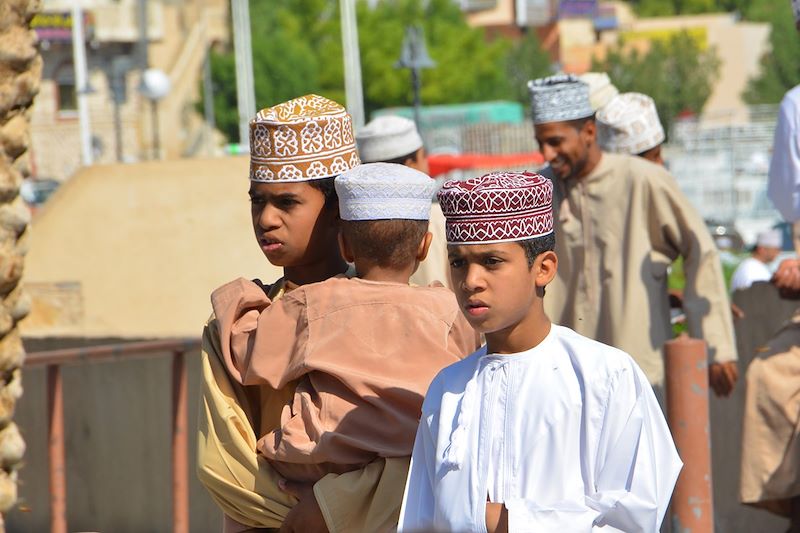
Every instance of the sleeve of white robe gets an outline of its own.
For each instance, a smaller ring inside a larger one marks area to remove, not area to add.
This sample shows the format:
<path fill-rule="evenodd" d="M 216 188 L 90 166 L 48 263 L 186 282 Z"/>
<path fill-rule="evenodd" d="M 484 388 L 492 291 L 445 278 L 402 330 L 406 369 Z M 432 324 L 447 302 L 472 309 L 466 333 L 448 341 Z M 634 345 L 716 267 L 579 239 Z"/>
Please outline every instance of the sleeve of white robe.
<path fill-rule="evenodd" d="M 630 533 L 652 533 L 658 531 L 670 499 L 681 465 L 668 428 L 652 390 L 642 372 L 632 363 L 617 375 L 612 383 L 597 443 L 587 442 L 583 455 L 596 454 L 593 488 L 588 486 L 584 502 L 575 502 L 558 509 L 541 509 L 535 502 L 518 500 L 505 501 L 509 518 L 509 531 L 563 531 L 580 532 L 621 530 Z"/>
<path fill-rule="evenodd" d="M 798 123 L 800 111 L 796 100 L 800 94 L 796 89 L 789 92 L 784 98 L 781 103 L 774 137 L 773 152 L 768 174 L 768 197 L 786 221 L 793 222 L 800 219 L 800 137 L 798 137 Z"/>
<path fill-rule="evenodd" d="M 429 423 L 423 416 L 418 429 L 412 454 L 409 472 L 403 499 L 398 527 L 398 532 L 410 532 L 430 527 L 434 520 L 434 509 L 433 478 L 435 474 L 435 448 Z"/>

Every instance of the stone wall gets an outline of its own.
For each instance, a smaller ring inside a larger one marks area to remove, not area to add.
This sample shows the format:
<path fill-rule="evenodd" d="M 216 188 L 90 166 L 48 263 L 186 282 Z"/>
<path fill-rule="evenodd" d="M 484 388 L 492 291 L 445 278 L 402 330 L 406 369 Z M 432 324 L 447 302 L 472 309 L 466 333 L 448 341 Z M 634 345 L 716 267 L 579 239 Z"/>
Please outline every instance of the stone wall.
<path fill-rule="evenodd" d="M 28 24 L 40 6 L 39 0 L 3 0 L 0 4 L 0 512 L 7 512 L 17 500 L 17 470 L 21 463 L 25 445 L 18 429 L 12 420 L 16 401 L 21 395 L 21 367 L 25 356 L 17 324 L 27 313 L 30 306 L 29 300 L 19 286 L 28 236 L 29 212 L 18 194 L 22 179 L 31 173 L 27 153 L 29 142 L 29 109 L 38 91 L 43 64 L 36 45 L 36 37 Z"/>

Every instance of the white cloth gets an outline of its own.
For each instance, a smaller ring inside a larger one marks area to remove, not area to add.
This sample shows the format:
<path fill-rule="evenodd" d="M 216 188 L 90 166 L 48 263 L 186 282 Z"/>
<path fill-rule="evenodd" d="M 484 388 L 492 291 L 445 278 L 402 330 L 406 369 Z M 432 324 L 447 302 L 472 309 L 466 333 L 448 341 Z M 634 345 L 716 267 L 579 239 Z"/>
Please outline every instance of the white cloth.
<path fill-rule="evenodd" d="M 618 90 L 612 83 L 607 73 L 603 72 L 588 72 L 578 76 L 582 81 L 589 85 L 590 99 L 590 103 L 593 110 L 598 111 L 606 105 L 610 101 L 619 94 Z"/>
<path fill-rule="evenodd" d="M 343 173 L 334 180 L 339 202 L 341 220 L 353 221 L 399 219 L 406 220 L 429 220 L 431 203 L 437 188 L 436 182 L 424 173 L 404 165 L 388 163 L 367 163 Z"/>
<path fill-rule="evenodd" d="M 741 262 L 736 269 L 731 279 L 731 292 L 737 290 L 749 288 L 754 283 L 760 281 L 769 281 L 772 275 L 767 265 L 753 257 L 748 257 Z"/>
<path fill-rule="evenodd" d="M 449 531 L 485 531 L 485 501 L 506 504 L 510 532 L 587 532 L 594 531 L 657 532 L 682 465 L 648 379 L 626 353 L 584 337 L 567 328 L 553 325 L 547 337 L 537 346 L 519 354 L 493 355 L 480 351 L 444 369 L 434 380 L 424 402 L 401 513 L 399 531 L 433 528 Z"/>
<path fill-rule="evenodd" d="M 787 222 L 796 222 L 800 217 L 800 85 L 786 93 L 781 103 L 773 143 L 773 153 L 768 174 L 768 197 Z"/>

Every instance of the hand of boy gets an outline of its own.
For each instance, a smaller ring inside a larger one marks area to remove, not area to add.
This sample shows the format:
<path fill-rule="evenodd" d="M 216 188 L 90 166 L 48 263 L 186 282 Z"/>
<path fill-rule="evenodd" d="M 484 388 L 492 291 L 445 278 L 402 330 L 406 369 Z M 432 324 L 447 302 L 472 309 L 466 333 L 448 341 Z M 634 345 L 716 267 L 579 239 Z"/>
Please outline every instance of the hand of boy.
<path fill-rule="evenodd" d="M 495 503 L 487 502 L 485 514 L 487 531 L 490 533 L 508 533 L 508 514 L 506 509 L 502 503 Z"/>
<path fill-rule="evenodd" d="M 280 529 L 280 533 L 306 532 L 313 533 L 328 533 L 328 528 L 321 511 L 313 491 L 313 485 L 308 483 L 299 483 L 281 479 L 278 484 L 283 491 L 296 497 L 299 501 L 291 510 L 287 515 Z"/>
<path fill-rule="evenodd" d="M 730 395 L 738 379 L 738 368 L 737 361 L 729 361 L 721 363 L 711 363 L 708 368 L 709 372 L 709 384 L 718 397 L 726 397 Z"/>

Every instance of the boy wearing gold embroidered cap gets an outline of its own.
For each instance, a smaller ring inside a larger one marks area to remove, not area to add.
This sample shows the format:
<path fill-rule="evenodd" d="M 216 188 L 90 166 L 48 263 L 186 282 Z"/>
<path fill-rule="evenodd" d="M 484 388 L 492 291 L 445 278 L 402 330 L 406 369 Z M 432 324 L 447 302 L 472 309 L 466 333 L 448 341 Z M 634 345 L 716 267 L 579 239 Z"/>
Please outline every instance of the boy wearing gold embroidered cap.
<path fill-rule="evenodd" d="M 335 176 L 357 166 L 360 162 L 355 149 L 351 119 L 341 105 L 317 95 L 307 95 L 261 111 L 250 123 L 251 140 L 250 191 L 252 221 L 257 240 L 270 263 L 283 268 L 284 276 L 274 284 L 238 280 L 215 290 L 216 308 L 231 311 L 212 316 L 203 333 L 202 384 L 197 475 L 226 515 L 225 531 L 239 531 L 251 528 L 329 529 L 335 531 L 380 528 L 393 518 L 382 500 L 376 508 L 370 499 L 381 497 L 384 481 L 404 477 L 408 460 L 376 460 L 360 471 L 339 475 L 332 474 L 315 484 L 313 495 L 306 491 L 299 500 L 279 488 L 282 479 L 256 450 L 257 436 L 279 427 L 282 409 L 295 393 L 295 382 L 276 390 L 266 386 L 243 386 L 239 372 L 224 358 L 223 347 L 230 344 L 236 307 L 260 310 L 296 287 L 345 273 L 348 267 L 338 250 L 338 208 L 333 181 Z"/>
<path fill-rule="evenodd" d="M 426 174 L 398 164 L 379 163 L 362 165 L 335 178 L 342 222 L 340 245 L 343 256 L 355 265 L 357 278 L 341 276 L 296 288 L 258 313 L 256 327 L 238 324 L 252 322 L 255 311 L 243 308 L 241 318 L 233 324 L 230 344 L 222 346 L 226 361 L 236 369 L 245 385 L 267 385 L 279 390 L 295 380 L 300 380 L 292 401 L 283 408 L 280 426 L 266 432 L 258 441 L 258 451 L 289 481 L 315 482 L 330 472 L 339 473 L 358 469 L 380 457 L 410 457 L 424 393 L 437 371 L 477 349 L 477 336 L 461 314 L 453 293 L 438 283 L 428 287 L 409 286 L 409 278 L 426 255 L 430 241 L 427 225 L 435 183 Z M 388 507 L 398 508 L 404 483 L 397 483 L 396 503 L 386 502 Z M 223 301 L 218 310 L 226 315 Z"/>

